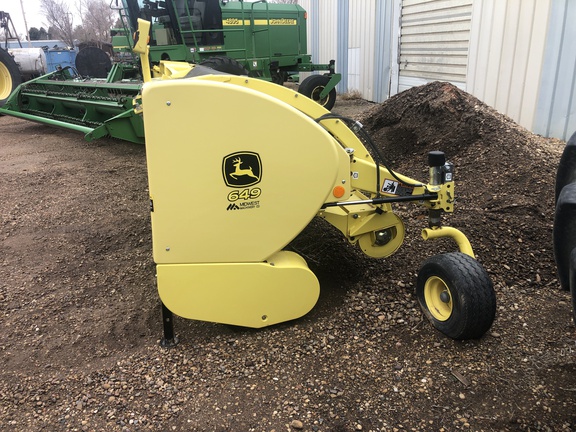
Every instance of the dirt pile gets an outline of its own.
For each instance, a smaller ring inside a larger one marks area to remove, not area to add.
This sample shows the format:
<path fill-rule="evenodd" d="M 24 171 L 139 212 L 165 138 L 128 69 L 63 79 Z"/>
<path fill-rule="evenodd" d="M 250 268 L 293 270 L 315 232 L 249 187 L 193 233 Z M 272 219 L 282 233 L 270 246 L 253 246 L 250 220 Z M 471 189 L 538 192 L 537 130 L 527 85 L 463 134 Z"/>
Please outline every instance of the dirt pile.
<path fill-rule="evenodd" d="M 551 260 L 551 233 L 554 204 L 554 187 L 555 169 L 565 142 L 535 135 L 469 94 L 448 83 L 434 82 L 427 85 L 410 89 L 397 95 L 366 113 L 360 119 L 396 170 L 422 180 L 427 179 L 426 156 L 431 149 L 445 151 L 448 160 L 454 163 L 456 172 L 456 213 L 447 218 L 447 223 L 460 227 L 470 236 L 476 253 L 488 268 L 498 268 L 502 266 L 524 273 L 532 283 L 540 284 L 544 271 L 548 280 L 554 279 L 555 270 Z M 547 264 L 533 266 L 535 255 L 547 258 L 535 261 Z"/>
<path fill-rule="evenodd" d="M 478 146 L 482 149 L 472 148 L 480 153 L 501 151 L 505 159 L 514 159 L 518 156 L 509 156 L 509 151 L 515 148 L 516 144 L 524 144 L 528 146 L 540 145 L 551 140 L 542 138 L 521 127 L 508 117 L 501 114 L 471 95 L 448 83 L 442 82 L 434 82 L 423 86 L 415 87 L 400 93 L 361 115 L 360 119 L 376 141 L 379 141 L 392 161 L 407 155 L 415 154 L 419 151 L 426 152 L 434 148 L 442 149 L 450 159 L 472 147 Z M 524 147 L 518 149 L 523 152 Z"/>
<path fill-rule="evenodd" d="M 523 283 L 540 288 L 544 283 L 557 288 L 551 241 L 554 204 L 554 186 L 555 172 L 560 155 L 565 143 L 557 139 L 541 137 L 532 133 L 471 95 L 448 83 L 435 82 L 407 90 L 357 116 L 393 169 L 416 180 L 426 182 L 428 178 L 427 153 L 433 150 L 442 150 L 455 167 L 456 197 L 455 214 L 444 215 L 444 223 L 462 229 L 469 238 L 478 258 L 497 281 L 509 286 L 517 283 L 509 276 L 510 271 L 524 273 Z M 373 262 L 358 252 L 342 246 L 343 241 L 340 234 L 316 221 L 294 243 L 298 252 L 305 254 L 317 273 L 329 267 L 331 274 L 342 272 L 337 278 L 357 279 L 364 276 L 363 268 L 370 268 Z M 406 268 L 417 269 L 419 261 L 429 256 L 431 247 L 439 253 L 455 249 L 449 241 L 424 242 L 419 235 L 419 230 L 426 226 L 426 210 L 408 203 L 395 208 L 402 216 L 408 232 L 405 244 L 416 246 L 408 250 L 410 262 L 406 262 Z M 351 264 L 345 270 L 336 263 L 343 260 Z M 403 246 L 395 259 L 403 256 Z"/>

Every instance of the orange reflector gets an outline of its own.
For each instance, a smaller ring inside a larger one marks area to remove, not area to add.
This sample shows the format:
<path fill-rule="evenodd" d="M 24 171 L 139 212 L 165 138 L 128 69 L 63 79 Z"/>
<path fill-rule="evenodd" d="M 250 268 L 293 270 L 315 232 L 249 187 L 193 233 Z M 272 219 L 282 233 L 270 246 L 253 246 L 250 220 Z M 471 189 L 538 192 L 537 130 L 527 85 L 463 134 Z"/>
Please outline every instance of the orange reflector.
<path fill-rule="evenodd" d="M 333 193 L 334 197 L 339 198 L 343 197 L 345 193 L 345 188 L 342 186 L 337 186 L 333 188 Z"/>
<path fill-rule="evenodd" d="M 304 14 L 304 18 L 306 21 L 307 17 L 307 13 L 305 10 Z"/>

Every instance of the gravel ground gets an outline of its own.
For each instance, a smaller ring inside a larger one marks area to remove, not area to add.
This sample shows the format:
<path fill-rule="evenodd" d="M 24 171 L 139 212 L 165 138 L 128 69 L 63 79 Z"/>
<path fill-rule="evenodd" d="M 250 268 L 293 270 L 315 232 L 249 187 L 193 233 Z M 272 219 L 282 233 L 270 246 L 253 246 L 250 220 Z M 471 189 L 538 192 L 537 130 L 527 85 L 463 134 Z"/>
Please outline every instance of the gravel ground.
<path fill-rule="evenodd" d="M 151 248 L 145 155 L 143 147 L 112 140 L 85 143 L 80 135 L 0 116 L 0 314 L 1 336 L 0 422 L 6 431 L 329 431 L 576 430 L 576 331 L 571 319 L 569 294 L 559 289 L 551 249 L 554 171 L 564 143 L 536 137 L 476 101 L 450 89 L 428 88 L 398 97 L 381 106 L 358 100 L 340 100 L 334 111 L 361 119 L 401 172 L 426 180 L 425 152 L 442 147 L 457 165 L 458 209 L 449 222 L 468 233 L 477 254 L 494 281 L 498 304 L 496 322 L 485 337 L 477 341 L 457 342 L 442 336 L 425 321 L 414 297 L 415 278 L 422 259 L 454 246 L 442 242 L 426 243 L 418 235 L 427 220 L 409 205 L 396 209 L 407 225 L 407 240 L 399 252 L 386 260 L 367 259 L 322 221 L 314 221 L 290 246 L 303 254 L 323 287 L 317 306 L 304 318 L 258 331 L 176 318 L 176 331 L 181 342 L 173 350 L 160 348 L 161 320 Z M 467 133 L 451 137 L 443 127 Z M 390 148 L 390 136 L 403 145 Z"/>

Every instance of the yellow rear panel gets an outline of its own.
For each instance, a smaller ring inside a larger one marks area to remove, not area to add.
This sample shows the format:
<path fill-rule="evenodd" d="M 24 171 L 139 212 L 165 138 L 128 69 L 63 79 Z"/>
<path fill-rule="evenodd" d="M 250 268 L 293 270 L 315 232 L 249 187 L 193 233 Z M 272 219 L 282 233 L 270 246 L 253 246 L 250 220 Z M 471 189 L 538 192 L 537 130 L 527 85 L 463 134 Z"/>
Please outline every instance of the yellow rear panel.
<path fill-rule="evenodd" d="M 152 82 L 145 85 L 143 92 L 147 157 L 150 193 L 153 204 L 152 219 L 154 258 L 157 263 L 197 263 L 260 262 L 281 249 L 302 231 L 319 210 L 336 185 L 342 184 L 338 171 L 347 156 L 344 151 L 326 131 L 301 112 L 271 96 L 251 89 L 207 80 L 183 79 L 171 81 Z"/>

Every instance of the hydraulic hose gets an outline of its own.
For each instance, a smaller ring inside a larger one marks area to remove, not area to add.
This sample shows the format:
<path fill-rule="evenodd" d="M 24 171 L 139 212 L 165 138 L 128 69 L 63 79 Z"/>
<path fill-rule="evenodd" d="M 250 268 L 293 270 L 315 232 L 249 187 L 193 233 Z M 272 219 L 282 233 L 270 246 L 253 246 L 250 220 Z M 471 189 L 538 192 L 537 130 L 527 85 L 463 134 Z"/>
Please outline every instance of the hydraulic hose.
<path fill-rule="evenodd" d="M 381 165 L 390 172 L 394 179 L 401 183 L 414 187 L 421 187 L 425 185 L 418 183 L 408 183 L 400 179 L 394 171 L 390 167 L 380 150 L 375 144 L 368 133 L 364 130 L 363 125 L 359 122 L 349 118 L 335 114 L 329 113 L 314 120 L 319 123 L 323 120 L 328 119 L 336 119 L 344 121 L 351 130 L 358 136 L 361 134 L 364 140 L 372 150 L 377 160 L 376 175 L 377 185 L 376 189 L 378 198 L 380 195 L 380 173 L 379 166 Z"/>

